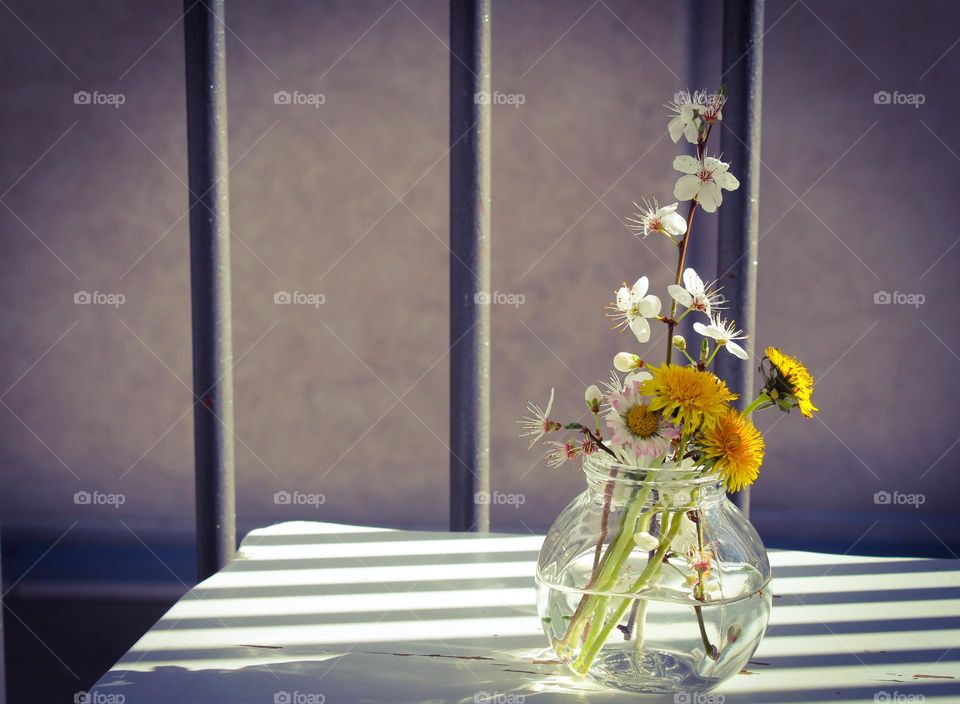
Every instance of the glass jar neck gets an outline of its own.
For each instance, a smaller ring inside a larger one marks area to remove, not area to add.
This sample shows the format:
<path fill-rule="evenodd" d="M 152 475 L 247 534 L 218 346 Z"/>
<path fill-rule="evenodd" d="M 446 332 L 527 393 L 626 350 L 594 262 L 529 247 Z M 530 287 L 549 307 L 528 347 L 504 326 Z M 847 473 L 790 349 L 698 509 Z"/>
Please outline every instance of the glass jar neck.
<path fill-rule="evenodd" d="M 644 467 L 623 465 L 606 456 L 601 456 L 597 453 L 583 458 L 583 468 L 590 492 L 605 499 L 609 498 L 614 506 L 638 499 L 653 507 L 673 509 L 691 508 L 724 501 L 726 496 L 722 482 L 716 472 L 708 472 L 699 466 L 669 467 L 657 466 Z"/>

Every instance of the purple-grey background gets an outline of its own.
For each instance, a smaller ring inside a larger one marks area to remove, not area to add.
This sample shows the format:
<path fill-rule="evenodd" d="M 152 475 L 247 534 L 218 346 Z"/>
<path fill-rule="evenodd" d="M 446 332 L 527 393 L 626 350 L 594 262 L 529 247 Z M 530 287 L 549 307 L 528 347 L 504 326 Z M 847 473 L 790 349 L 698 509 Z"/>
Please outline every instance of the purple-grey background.
<path fill-rule="evenodd" d="M 448 98 L 447 5 L 437 0 L 262 3 L 232 0 L 227 9 L 238 500 L 241 526 L 297 518 L 443 529 L 447 517 L 448 330 Z M 31 588 L 67 600 L 74 582 L 122 595 L 128 583 L 170 583 L 165 563 L 189 583 L 193 498 L 187 207 L 181 9 L 178 2 L 10 2 L 0 9 L 3 158 L 0 162 L 0 293 L 4 300 L 0 409 L 3 520 L 8 582 L 24 576 L 15 593 L 29 602 Z M 957 9 L 934 2 L 768 0 L 766 17 L 757 345 L 776 344 L 805 360 L 817 378 L 818 420 L 768 417 L 768 456 L 753 498 L 755 520 L 768 544 L 832 549 L 952 554 L 960 539 L 956 517 L 960 343 L 955 289 L 960 262 L 953 208 L 958 184 Z M 560 413 L 579 415 L 584 384 L 606 377 L 612 355 L 631 341 L 610 331 L 602 309 L 617 284 L 647 273 L 663 297 L 675 256 L 665 241 L 633 239 L 622 223 L 633 201 L 648 195 L 671 201 L 676 147 L 666 136 L 666 103 L 680 86 L 716 84 L 719 58 L 718 2 L 493 1 L 493 89 L 523 99 L 493 109 L 493 289 L 524 301 L 492 308 L 492 485 L 499 493 L 523 496 L 523 506 L 495 505 L 492 525 L 503 531 L 542 531 L 584 484 L 575 467 L 550 472 L 516 437 L 515 417 L 556 385 Z M 695 229 L 694 259 L 709 277 L 715 234 L 706 215 Z M 78 291 L 123 294 L 120 307 L 74 304 Z M 322 106 L 275 104 L 276 91 L 323 94 Z M 323 294 L 323 305 L 275 305 L 277 291 Z M 123 495 L 121 507 L 75 504 L 77 491 Z M 277 491 L 323 494 L 320 506 L 276 504 Z M 74 103 L 77 91 L 123 95 L 120 107 Z M 874 303 L 878 292 L 923 295 L 923 305 Z M 911 104 L 877 104 L 880 91 L 914 97 Z M 899 505 L 876 504 L 877 491 L 908 497 Z"/>

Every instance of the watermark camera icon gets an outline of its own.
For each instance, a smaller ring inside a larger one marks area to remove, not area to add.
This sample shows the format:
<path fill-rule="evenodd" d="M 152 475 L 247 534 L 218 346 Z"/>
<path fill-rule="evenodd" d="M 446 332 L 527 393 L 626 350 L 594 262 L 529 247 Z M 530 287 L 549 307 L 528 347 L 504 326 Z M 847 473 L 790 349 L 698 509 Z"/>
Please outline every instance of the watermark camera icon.
<path fill-rule="evenodd" d="M 290 92 L 281 90 L 274 93 L 274 104 L 281 105 L 287 105 L 291 104 L 292 96 Z"/>
<path fill-rule="evenodd" d="M 891 492 L 885 491 L 879 491 L 874 494 L 874 503 L 877 505 L 901 505 L 912 506 L 917 509 L 924 504 L 926 500 L 925 494 L 919 493 L 905 493 L 898 491 Z"/>
<path fill-rule="evenodd" d="M 922 93 L 903 93 L 899 91 L 888 91 L 882 90 L 874 93 L 873 100 L 874 104 L 879 105 L 908 105 L 918 109 L 926 102 L 926 96 Z"/>
<path fill-rule="evenodd" d="M 921 293 L 906 293 L 898 291 L 890 292 L 882 290 L 874 293 L 873 300 L 875 305 L 906 305 L 918 308 L 925 303 L 925 295 Z"/>
<path fill-rule="evenodd" d="M 82 305 L 89 305 L 92 301 L 92 297 L 90 293 L 86 291 L 79 291 L 74 293 L 73 299 L 75 304 Z"/>
<path fill-rule="evenodd" d="M 274 693 L 273 700 L 274 704 L 325 704 L 326 698 L 324 694 L 320 693 L 307 693 L 296 691 L 292 692 L 284 691 L 278 691 Z"/>
<path fill-rule="evenodd" d="M 75 704 L 124 704 L 126 700 L 126 694 L 115 692 L 108 693 L 104 692 L 97 692 L 79 691 L 74 693 L 73 700 Z"/>
<path fill-rule="evenodd" d="M 874 702 L 882 704 L 922 704 L 925 700 L 925 695 L 918 693 L 912 693 L 908 694 L 897 691 L 890 692 L 886 691 L 879 691 L 874 694 Z"/>
<path fill-rule="evenodd" d="M 74 105 L 106 105 L 118 108 L 126 102 L 126 98 L 125 94 L 119 93 L 103 93 L 96 90 L 92 92 L 82 90 L 74 93 L 73 98 Z"/>
<path fill-rule="evenodd" d="M 279 291 L 274 293 L 273 299 L 275 304 L 282 305 L 289 305 L 292 301 L 292 296 L 289 292 L 285 291 Z"/>
<path fill-rule="evenodd" d="M 285 491 L 277 491 L 274 495 L 274 505 L 287 505 L 291 504 L 292 498 L 292 493 Z"/>

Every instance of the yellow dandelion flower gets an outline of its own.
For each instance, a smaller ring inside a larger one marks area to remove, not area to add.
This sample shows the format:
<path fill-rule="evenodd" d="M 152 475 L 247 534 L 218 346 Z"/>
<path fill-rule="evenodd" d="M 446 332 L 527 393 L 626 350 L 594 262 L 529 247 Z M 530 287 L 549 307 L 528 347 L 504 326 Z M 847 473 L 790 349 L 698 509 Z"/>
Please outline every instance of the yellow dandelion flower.
<path fill-rule="evenodd" d="M 814 388 L 814 378 L 801 361 L 780 351 L 773 347 L 766 347 L 765 355 L 777 373 L 768 380 L 768 392 L 776 400 L 778 396 L 785 394 L 793 397 L 796 401 L 796 405 L 804 416 L 811 418 L 819 409 L 813 405 L 811 398 Z"/>
<path fill-rule="evenodd" d="M 675 423 L 682 423 L 686 429 L 693 429 L 701 425 L 705 428 L 712 427 L 720 416 L 729 408 L 729 402 L 738 397 L 728 389 L 725 383 L 712 373 L 691 367 L 666 364 L 660 367 L 649 367 L 652 378 L 645 380 L 640 387 L 641 393 L 652 398 L 649 407 L 653 411 L 661 411 L 664 417 Z"/>
<path fill-rule="evenodd" d="M 728 491 L 735 492 L 753 483 L 757 477 L 764 454 L 764 441 L 762 435 L 748 418 L 736 410 L 731 408 L 719 418 L 716 424 L 704 432 L 701 442 L 702 456 L 705 463 L 719 471 Z"/>

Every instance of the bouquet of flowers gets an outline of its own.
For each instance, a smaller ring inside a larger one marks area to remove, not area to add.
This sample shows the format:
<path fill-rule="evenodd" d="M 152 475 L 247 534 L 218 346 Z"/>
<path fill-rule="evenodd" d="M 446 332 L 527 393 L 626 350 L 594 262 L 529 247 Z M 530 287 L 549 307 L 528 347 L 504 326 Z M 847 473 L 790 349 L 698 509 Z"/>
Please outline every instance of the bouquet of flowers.
<path fill-rule="evenodd" d="M 667 129 L 675 144 L 685 138 L 695 153 L 676 156 L 672 167 L 681 174 L 673 191 L 678 202 L 663 206 L 648 199 L 626 223 L 637 237 L 655 236 L 674 247 L 677 254 L 676 278 L 666 289 L 670 309 L 665 310 L 645 275 L 617 289 L 607 311 L 617 328 L 628 329 L 641 346 L 651 342 L 651 325 L 665 325 L 666 347 L 662 365 L 651 362 L 649 349 L 616 353 L 610 380 L 586 389 L 584 399 L 593 423 L 559 421 L 552 415 L 553 389 L 545 407 L 529 403 L 529 415 L 521 421 L 523 437 L 545 444 L 547 465 L 557 467 L 572 459 L 604 453 L 613 467 L 600 521 L 603 528 L 596 546 L 593 568 L 575 612 L 566 619 L 563 635 L 553 645 L 577 672 L 585 673 L 615 626 L 619 629 L 631 599 L 611 599 L 603 594 L 617 584 L 633 595 L 656 583 L 666 563 L 685 573 L 707 658 L 718 659 L 720 646 L 707 638 L 699 605 L 709 603 L 714 546 L 705 542 L 694 502 L 687 511 L 642 512 L 647 499 L 658 491 L 657 480 L 712 478 L 734 493 L 756 481 L 764 455 L 764 439 L 752 420 L 753 413 L 772 408 L 787 412 L 795 408 L 808 418 L 818 410 L 812 403 L 813 378 L 801 362 L 775 348 L 767 346 L 759 365 L 763 387 L 741 411 L 734 404 L 738 396 L 710 369 L 718 354 L 729 354 L 749 364 L 748 353 L 738 342 L 747 336 L 724 313 L 724 300 L 718 284 L 705 282 L 685 261 L 696 211 L 714 212 L 721 206 L 724 191 L 735 191 L 740 185 L 727 164 L 706 151 L 713 126 L 721 120 L 726 95 L 721 91 L 679 92 L 670 106 L 673 113 Z M 607 536 L 607 523 L 616 467 L 638 468 L 646 481 L 626 497 L 618 531 Z M 676 332 L 678 324 L 689 315 L 696 319 L 692 327 L 700 339 L 693 345 Z M 634 551 L 649 554 L 640 573 L 628 575 L 627 558 Z M 675 539 L 689 528 L 693 536 L 688 544 L 680 547 Z M 685 218 L 678 211 L 679 201 L 688 201 Z"/>

